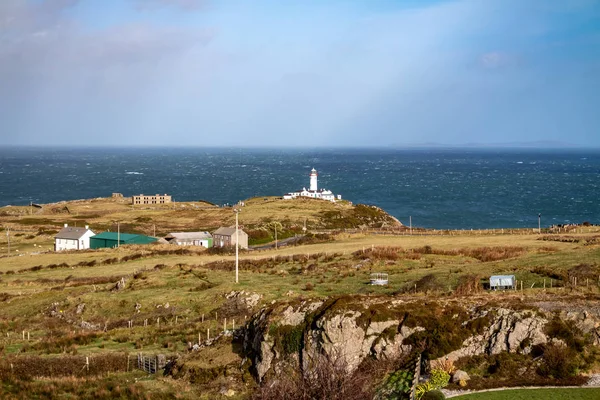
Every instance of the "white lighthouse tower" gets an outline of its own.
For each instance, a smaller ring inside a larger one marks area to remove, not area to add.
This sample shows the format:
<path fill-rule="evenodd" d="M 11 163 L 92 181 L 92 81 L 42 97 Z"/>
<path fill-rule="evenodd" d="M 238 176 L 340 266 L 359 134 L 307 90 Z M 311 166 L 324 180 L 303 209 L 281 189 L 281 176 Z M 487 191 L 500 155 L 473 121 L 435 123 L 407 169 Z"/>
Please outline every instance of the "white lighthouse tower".
<path fill-rule="evenodd" d="M 317 170 L 313 168 L 310 173 L 310 187 L 308 191 L 305 187 L 300 190 L 295 192 L 291 192 L 283 195 L 283 199 L 289 200 L 294 199 L 300 197 L 307 197 L 309 198 L 326 200 L 334 202 L 337 200 L 342 200 L 341 195 L 334 195 L 331 190 L 323 189 L 318 190 L 317 178 L 318 180 L 318 175 Z"/>
<path fill-rule="evenodd" d="M 316 170 L 314 168 L 311 170 L 310 177 L 310 190 L 316 192 L 318 189 L 317 183 L 317 179 L 318 175 Z"/>

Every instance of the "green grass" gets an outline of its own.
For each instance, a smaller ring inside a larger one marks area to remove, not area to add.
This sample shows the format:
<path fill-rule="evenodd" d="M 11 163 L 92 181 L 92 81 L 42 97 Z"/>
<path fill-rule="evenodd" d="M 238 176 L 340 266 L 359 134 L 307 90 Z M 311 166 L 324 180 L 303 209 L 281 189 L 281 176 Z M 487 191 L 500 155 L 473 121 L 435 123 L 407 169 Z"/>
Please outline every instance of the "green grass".
<path fill-rule="evenodd" d="M 171 246 L 141 246 L 83 252 L 33 254 L 5 257 L 0 246 L 0 294 L 5 295 L 0 303 L 0 357 L 28 355 L 59 357 L 64 352 L 83 356 L 112 352 L 187 353 L 187 343 L 197 341 L 199 332 L 204 337 L 208 328 L 213 334 L 222 330 L 222 312 L 229 312 L 228 321 L 235 318 L 237 326 L 243 325 L 244 316 L 250 317 L 254 310 L 227 310 L 226 294 L 237 289 L 262 295 L 260 306 L 276 301 L 359 294 L 391 296 L 408 300 L 450 299 L 461 277 L 466 275 L 515 274 L 519 280 L 525 280 L 524 292 L 481 292 L 476 301 L 508 302 L 517 297 L 550 299 L 554 296 L 600 294 L 596 280 L 588 287 L 542 290 L 544 276 L 531 272 L 537 267 L 537 271 L 565 272 L 580 263 L 595 264 L 600 258 L 600 246 L 538 240 L 538 234 L 487 234 L 463 232 L 436 236 L 411 236 L 339 234 L 334 242 L 241 253 L 240 259 L 255 262 L 251 267 L 241 262 L 240 283 L 235 285 L 232 269 L 234 256 L 200 251 L 190 254 L 157 255 L 157 251 Z M 88 201 L 68 205 L 75 218 L 91 218 L 93 223 L 104 223 L 115 216 L 151 229 L 155 223 L 161 231 L 178 231 L 183 226 L 201 226 L 231 222 L 233 218 L 230 210 L 167 207 L 155 210 L 133 209 L 128 204 L 108 201 Z M 321 211 L 349 211 L 350 205 L 308 201 L 288 202 L 258 198 L 247 201 L 240 217 L 242 224 L 262 223 L 266 219 L 276 220 L 285 213 L 292 223 L 308 219 L 309 230 Z M 241 361 L 229 342 L 217 348 L 186 355 L 186 365 L 201 368 L 225 368 L 228 364 L 239 366 Z M 524 249 L 512 258 L 483 262 L 476 258 L 483 247 L 516 247 Z M 15 238 L 15 246 L 33 252 L 33 244 L 51 245 L 49 236 L 26 240 L 26 234 L 38 231 L 35 225 L 12 223 L 25 234 Z M 371 262 L 360 261 L 353 253 L 364 249 L 368 252 L 373 247 L 395 246 L 390 258 L 370 256 Z M 102 328 L 92 340 L 80 341 L 87 333 L 78 326 L 81 320 L 109 327 L 105 333 Z M 389 287 L 368 286 L 370 272 L 385 272 L 389 274 Z M 127 279 L 126 289 L 119 291 L 111 290 L 120 276 Z M 55 302 L 65 318 L 52 317 L 48 311 Z M 428 285 L 414 293 L 414 285 L 429 275 Z M 152 380 L 158 391 L 166 390 L 161 380 Z M 432 254 L 417 253 L 424 246 L 431 246 Z M 143 253 L 142 258 L 121 262 L 126 257 Z M 30 342 L 22 340 L 22 331 L 31 332 Z M 86 304 L 83 313 L 77 314 L 75 310 L 80 303 Z M 102 260 L 118 258 L 116 263 L 101 265 Z M 187 378 L 169 380 L 169 385 L 177 385 Z M 584 237 L 598 233 L 590 230 L 576 235 Z M 78 266 L 91 261 L 96 261 L 96 266 Z M 221 384 L 215 384 L 212 394 L 219 392 Z M 148 269 L 135 279 L 133 272 Z M 134 321 L 133 329 L 126 328 L 129 320 Z M 136 302 L 142 305 L 140 312 L 135 311 Z M 57 390 L 69 391 L 67 383 Z M 157 264 L 165 264 L 165 268 L 153 269 Z M 51 215 L 59 222 L 63 215 Z M 214 312 L 219 312 L 219 321 L 215 321 Z M 148 327 L 142 326 L 145 319 L 150 323 Z M 47 222 L 41 213 L 39 222 Z M 63 262 L 69 266 L 55 267 Z M 306 262 L 298 260 L 310 256 Z M 203 313 L 206 321 L 199 321 Z M 216 261 L 227 261 L 225 266 Z M 155 326 L 160 316 L 160 327 Z"/>
<path fill-rule="evenodd" d="M 466 400 L 554 400 L 596 400 L 600 398 L 600 388 L 553 388 L 549 389 L 521 389 L 498 391 L 487 392 L 472 394 L 456 397 L 457 399 Z"/>

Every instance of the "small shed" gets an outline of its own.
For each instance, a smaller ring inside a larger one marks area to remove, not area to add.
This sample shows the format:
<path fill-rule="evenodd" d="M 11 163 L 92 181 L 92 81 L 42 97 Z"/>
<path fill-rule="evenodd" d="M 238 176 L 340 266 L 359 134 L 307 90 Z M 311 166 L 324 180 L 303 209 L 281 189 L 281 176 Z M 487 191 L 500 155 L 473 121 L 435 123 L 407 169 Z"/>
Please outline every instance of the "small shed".
<path fill-rule="evenodd" d="M 384 286 L 388 284 L 388 274 L 386 273 L 371 273 L 370 278 L 370 284 L 373 285 L 377 285 Z"/>
<path fill-rule="evenodd" d="M 172 244 L 181 245 L 191 245 L 200 246 L 208 248 L 212 247 L 213 243 L 213 239 L 212 235 L 208 232 L 173 232 L 168 234 L 165 238 L 165 240 Z"/>
<path fill-rule="evenodd" d="M 119 245 L 148 244 L 156 242 L 157 238 L 147 236 L 143 235 L 123 233 L 113 232 L 103 232 L 90 238 L 90 249 L 109 248 L 113 248 Z"/>
<path fill-rule="evenodd" d="M 499 275 L 495 276 L 490 276 L 490 289 L 494 290 L 498 290 L 515 289 L 516 287 L 516 280 L 514 275 Z"/>

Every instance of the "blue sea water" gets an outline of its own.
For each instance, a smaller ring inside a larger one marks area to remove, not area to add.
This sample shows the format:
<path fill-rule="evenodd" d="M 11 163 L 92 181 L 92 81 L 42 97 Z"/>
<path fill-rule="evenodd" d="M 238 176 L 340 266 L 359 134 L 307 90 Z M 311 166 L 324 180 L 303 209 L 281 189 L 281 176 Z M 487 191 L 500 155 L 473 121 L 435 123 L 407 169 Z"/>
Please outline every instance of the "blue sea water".
<path fill-rule="evenodd" d="M 327 188 L 353 202 L 377 205 L 407 224 L 411 215 L 413 226 L 455 229 L 521 227 L 537 227 L 538 213 L 542 214 L 542 225 L 589 222 L 600 224 L 600 150 L 462 149 L 355 150 L 343 149 L 282 149 L 122 148 L 0 148 L 0 205 L 21 205 L 110 196 L 113 191 L 126 195 L 168 193 L 177 201 L 206 200 L 218 204 L 233 203 L 253 196 L 282 195 L 309 185 L 308 173 L 314 166 L 319 172 L 319 186 Z"/>

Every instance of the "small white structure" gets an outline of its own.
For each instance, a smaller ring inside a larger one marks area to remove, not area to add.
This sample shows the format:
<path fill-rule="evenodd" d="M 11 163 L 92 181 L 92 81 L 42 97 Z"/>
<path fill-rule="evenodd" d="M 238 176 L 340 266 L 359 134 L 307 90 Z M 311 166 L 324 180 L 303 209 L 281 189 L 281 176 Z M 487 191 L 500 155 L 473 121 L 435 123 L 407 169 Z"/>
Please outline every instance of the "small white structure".
<path fill-rule="evenodd" d="M 318 175 L 317 171 L 313 168 L 310 174 L 310 187 L 308 190 L 304 188 L 300 191 L 288 193 L 282 197 L 287 200 L 292 199 L 299 197 L 306 197 L 313 198 L 322 199 L 334 202 L 342 199 L 341 195 L 334 195 L 331 190 L 323 189 L 318 190 Z"/>
<path fill-rule="evenodd" d="M 89 229 L 89 226 L 81 227 L 69 227 L 68 224 L 64 224 L 64 226 L 55 237 L 55 251 L 70 250 L 75 250 L 90 249 L 90 237 L 95 235 L 95 233 Z"/>
<path fill-rule="evenodd" d="M 516 280 L 514 275 L 500 275 L 496 276 L 490 276 L 490 289 L 494 290 L 498 290 L 515 289 L 516 287 Z"/>
<path fill-rule="evenodd" d="M 370 284 L 373 285 L 378 285 L 383 286 L 388 284 L 388 274 L 386 273 L 372 273 L 370 276 Z"/>
<path fill-rule="evenodd" d="M 164 239 L 168 242 L 172 244 L 181 245 L 188 245 L 201 246 L 207 248 L 212 247 L 213 241 L 212 235 L 208 232 L 174 232 L 168 234 Z"/>

